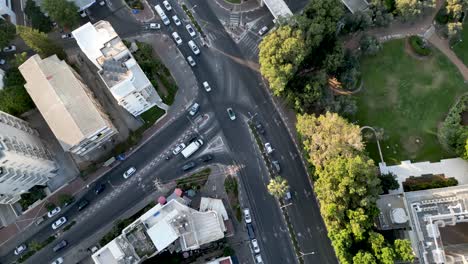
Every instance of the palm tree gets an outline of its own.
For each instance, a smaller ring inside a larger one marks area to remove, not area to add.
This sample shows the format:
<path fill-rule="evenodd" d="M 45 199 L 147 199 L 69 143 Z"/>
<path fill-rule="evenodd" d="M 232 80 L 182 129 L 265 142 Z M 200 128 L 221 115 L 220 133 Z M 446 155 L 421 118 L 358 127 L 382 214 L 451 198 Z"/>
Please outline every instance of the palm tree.
<path fill-rule="evenodd" d="M 287 180 L 283 178 L 280 176 L 276 176 L 276 177 L 270 180 L 270 182 L 267 187 L 270 194 L 279 199 L 284 196 L 289 188 Z"/>

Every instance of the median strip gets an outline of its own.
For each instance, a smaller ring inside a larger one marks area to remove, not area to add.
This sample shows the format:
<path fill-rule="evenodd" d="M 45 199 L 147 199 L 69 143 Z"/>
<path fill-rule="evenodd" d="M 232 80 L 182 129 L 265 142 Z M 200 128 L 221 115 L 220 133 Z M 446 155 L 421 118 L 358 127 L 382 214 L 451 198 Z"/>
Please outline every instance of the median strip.
<path fill-rule="evenodd" d="M 192 23 L 193 23 L 197 30 L 198 31 L 203 35 L 205 34 L 203 32 L 202 29 L 198 23 L 195 19 L 192 13 L 187 7 L 185 4 L 182 4 L 182 7 L 184 11 L 190 19 Z"/>

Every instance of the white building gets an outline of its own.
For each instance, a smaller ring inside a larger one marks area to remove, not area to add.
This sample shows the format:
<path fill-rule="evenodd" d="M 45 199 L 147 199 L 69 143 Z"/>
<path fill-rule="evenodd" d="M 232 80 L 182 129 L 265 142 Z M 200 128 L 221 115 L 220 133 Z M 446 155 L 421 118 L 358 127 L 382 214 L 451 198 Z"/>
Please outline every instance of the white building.
<path fill-rule="evenodd" d="M 162 101 L 155 89 L 138 64 L 128 49 L 114 30 L 110 23 L 106 21 L 100 21 L 94 24 L 88 23 L 73 31 L 72 33 L 83 53 L 87 56 L 89 60 L 95 64 L 98 69 L 98 74 L 119 104 L 134 116 L 138 116 L 149 109 L 156 105 L 161 108 L 166 110 L 167 106 Z"/>
<path fill-rule="evenodd" d="M 13 10 L 12 5 L 12 0 L 0 0 L 0 19 L 3 19 L 9 21 L 14 24 L 16 24 L 16 15 Z M 19 3 L 19 1 L 16 2 Z"/>
<path fill-rule="evenodd" d="M 0 111 L 0 204 L 10 204 L 20 200 L 20 194 L 26 192 L 32 187 L 36 185 L 45 185 L 50 178 L 54 176 L 57 169 L 53 158 L 38 136 L 38 132 L 31 128 L 28 123 L 20 119 Z"/>
<path fill-rule="evenodd" d="M 94 98 L 91 92 L 82 81 L 80 76 L 70 67 L 55 55 L 42 60 L 39 55 L 34 55 L 19 67 L 19 69 L 26 81 L 25 87 L 32 99 L 64 150 L 82 156 L 99 147 L 106 142 L 110 140 L 113 135 L 117 133 L 111 122 L 98 103 Z"/>

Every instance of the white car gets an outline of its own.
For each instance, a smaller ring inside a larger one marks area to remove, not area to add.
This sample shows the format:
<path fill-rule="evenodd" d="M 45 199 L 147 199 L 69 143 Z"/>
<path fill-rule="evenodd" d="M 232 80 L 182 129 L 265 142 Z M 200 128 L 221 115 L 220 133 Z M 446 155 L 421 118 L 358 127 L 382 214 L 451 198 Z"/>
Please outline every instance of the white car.
<path fill-rule="evenodd" d="M 67 218 L 66 217 L 62 217 L 60 218 L 52 224 L 52 228 L 55 230 L 59 228 L 61 226 L 67 222 Z"/>
<path fill-rule="evenodd" d="M 274 150 L 269 142 L 266 142 L 268 143 L 264 143 L 266 144 L 264 145 L 267 153 L 268 154 L 272 153 Z"/>
<path fill-rule="evenodd" d="M 178 145 L 174 148 L 173 153 L 175 155 L 179 154 L 186 146 L 184 143 L 182 143 Z"/>
<path fill-rule="evenodd" d="M 157 30 L 155 29 L 160 29 L 161 27 L 161 25 L 157 23 L 150 23 L 148 27 L 150 29 Z"/>
<path fill-rule="evenodd" d="M 16 50 L 16 46 L 12 45 L 8 46 L 3 48 L 3 52 L 11 52 Z"/>
<path fill-rule="evenodd" d="M 64 33 L 66 34 L 62 34 L 61 37 L 63 39 L 70 39 L 74 38 L 72 34 L 70 33 Z"/>
<path fill-rule="evenodd" d="M 182 44 L 182 40 L 177 32 L 173 32 L 172 35 L 172 36 L 174 40 L 177 44 L 178 45 Z"/>
<path fill-rule="evenodd" d="M 246 207 L 243 211 L 244 215 L 244 218 L 245 222 L 249 224 L 250 223 L 252 223 L 252 219 L 250 214 L 250 210 L 247 208 Z"/>
<path fill-rule="evenodd" d="M 190 109 L 189 114 L 191 116 L 195 116 L 198 111 L 200 107 L 201 106 L 197 103 L 194 103 Z"/>
<path fill-rule="evenodd" d="M 211 90 L 211 88 L 207 81 L 206 81 L 204 82 L 203 83 L 203 87 L 205 88 L 206 92 L 210 92 Z"/>
<path fill-rule="evenodd" d="M 196 55 L 200 54 L 200 51 L 198 47 L 193 40 L 190 40 L 188 43 L 189 46 L 194 54 Z"/>
<path fill-rule="evenodd" d="M 17 247 L 16 248 L 14 251 L 15 256 L 16 255 L 19 255 L 25 251 L 26 251 L 27 248 L 26 244 L 22 244 Z"/>
<path fill-rule="evenodd" d="M 196 35 L 196 33 L 192 26 L 189 24 L 188 24 L 185 26 L 187 30 L 191 37 L 195 37 Z"/>
<path fill-rule="evenodd" d="M 258 254 L 255 256 L 255 260 L 257 264 L 259 264 L 263 263 L 262 258 L 260 254 Z"/>
<path fill-rule="evenodd" d="M 168 1 L 166 0 L 162 2 L 164 3 L 163 4 L 165 8 L 167 11 L 171 11 L 172 9 L 172 8 Z"/>
<path fill-rule="evenodd" d="M 236 116 L 232 108 L 227 108 L 227 112 L 230 119 L 230 120 L 234 121 L 236 118 Z"/>
<path fill-rule="evenodd" d="M 64 263 L 64 261 L 63 257 L 60 257 L 58 258 L 54 261 L 50 264 L 60 264 Z"/>
<path fill-rule="evenodd" d="M 257 239 L 252 239 L 251 242 L 252 250 L 255 251 L 253 252 L 258 254 L 260 251 L 260 250 Z"/>
<path fill-rule="evenodd" d="M 125 179 L 129 178 L 131 176 L 136 172 L 136 168 L 134 167 L 130 167 L 125 173 L 124 171 L 123 178 Z"/>
<path fill-rule="evenodd" d="M 6 63 L 5 59 L 0 59 L 0 65 L 4 65 Z"/>
<path fill-rule="evenodd" d="M 181 21 L 179 19 L 177 15 L 173 15 L 175 16 L 172 16 L 172 18 L 176 26 L 180 26 L 181 25 Z"/>
<path fill-rule="evenodd" d="M 188 62 L 191 67 L 197 66 L 196 65 L 196 63 L 194 59 L 190 56 L 188 56 L 187 59 Z"/>
<path fill-rule="evenodd" d="M 50 218 L 51 218 L 59 213 L 60 213 L 61 209 L 60 207 L 57 207 L 52 210 L 48 212 L 47 216 Z"/>
<path fill-rule="evenodd" d="M 269 30 L 267 26 L 265 26 L 261 28 L 258 32 L 259 35 L 262 36 Z"/>
<path fill-rule="evenodd" d="M 102 0 L 98 2 L 100 6 L 105 6 L 106 4 L 105 0 Z"/>

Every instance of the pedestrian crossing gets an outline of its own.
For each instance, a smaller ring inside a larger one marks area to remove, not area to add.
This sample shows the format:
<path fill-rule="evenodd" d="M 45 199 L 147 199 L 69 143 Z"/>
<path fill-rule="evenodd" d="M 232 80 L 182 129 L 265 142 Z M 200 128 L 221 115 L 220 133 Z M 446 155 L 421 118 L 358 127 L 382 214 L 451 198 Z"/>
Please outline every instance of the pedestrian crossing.
<path fill-rule="evenodd" d="M 239 26 L 240 22 L 240 13 L 230 13 L 230 17 L 229 22 L 230 20 L 230 26 Z"/>
<path fill-rule="evenodd" d="M 249 33 L 243 35 L 241 39 L 239 40 L 238 44 L 241 48 L 242 51 L 246 52 L 246 55 L 252 55 L 252 57 L 254 57 L 258 56 L 259 49 L 258 46 L 262 39 L 255 34 L 251 32 L 247 32 Z"/>

